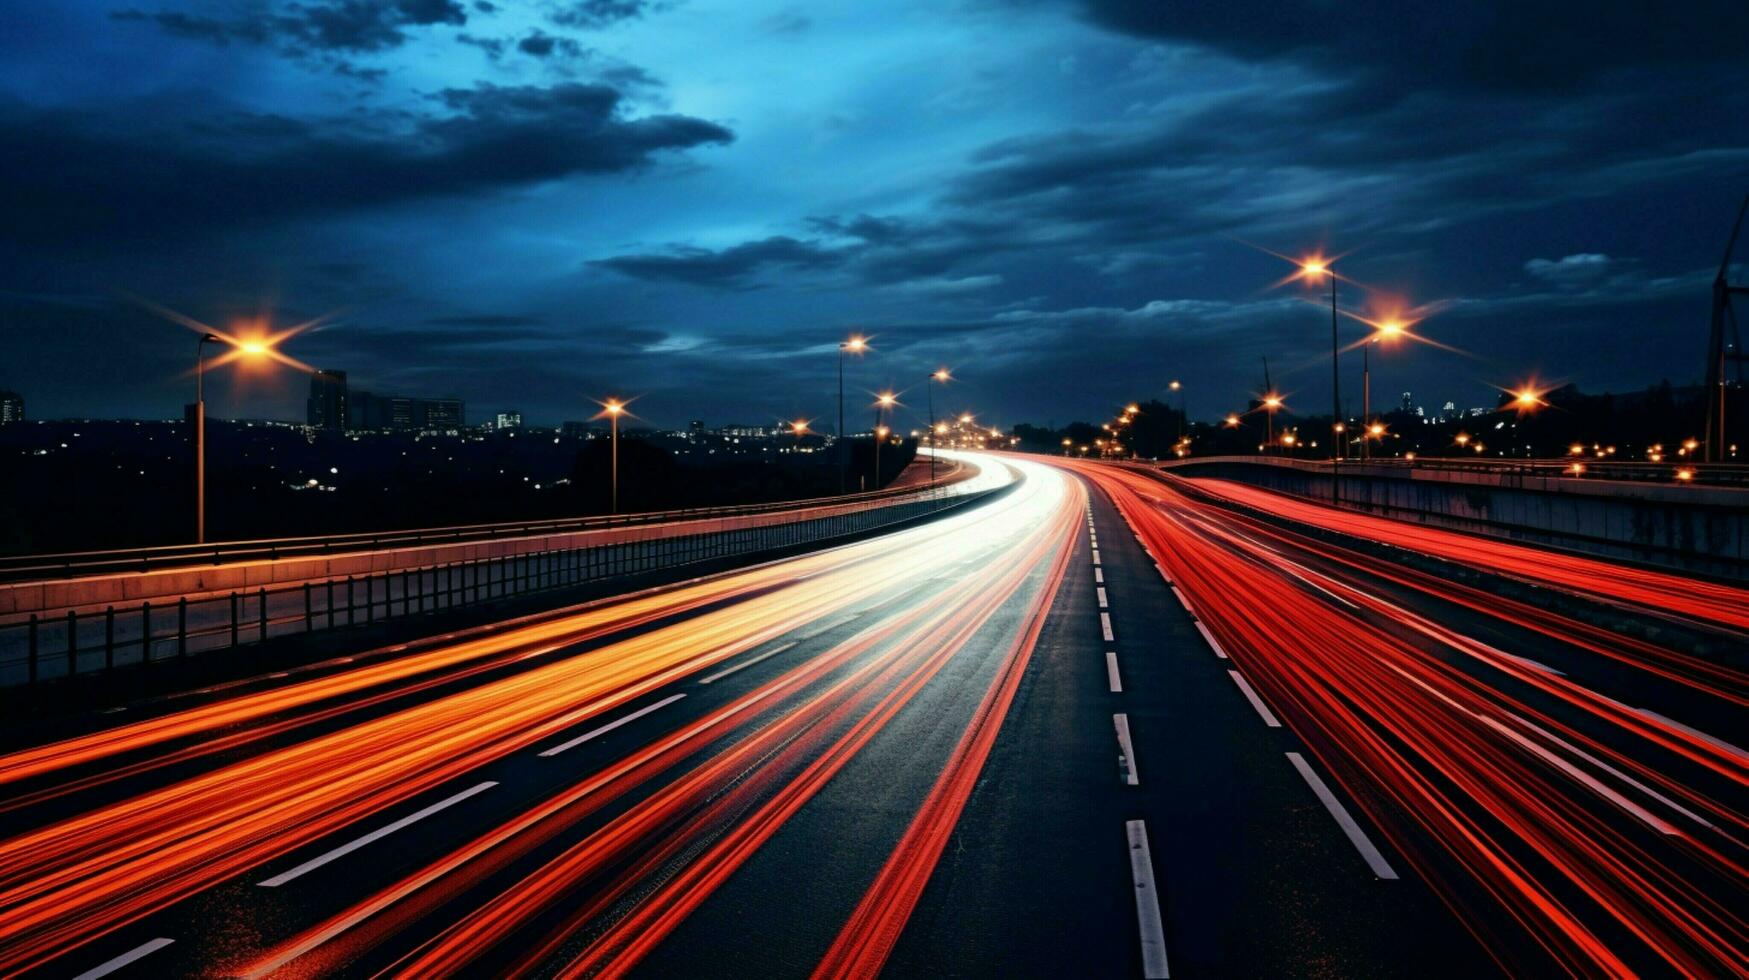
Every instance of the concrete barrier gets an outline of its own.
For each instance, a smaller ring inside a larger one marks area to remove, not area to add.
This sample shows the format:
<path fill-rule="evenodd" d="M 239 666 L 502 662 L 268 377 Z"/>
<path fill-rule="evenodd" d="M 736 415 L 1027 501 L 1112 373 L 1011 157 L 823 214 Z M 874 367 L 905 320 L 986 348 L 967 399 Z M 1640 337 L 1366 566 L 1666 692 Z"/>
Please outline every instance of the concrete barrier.
<path fill-rule="evenodd" d="M 1160 470 L 1187 477 L 1228 479 L 1393 518 L 1547 544 L 1600 555 L 1664 565 L 1686 571 L 1737 578 L 1749 577 L 1749 488 L 1604 480 L 1482 468 L 1454 469 L 1344 462 L 1335 475 L 1329 462 L 1253 457 L 1211 457 L 1158 464 Z"/>

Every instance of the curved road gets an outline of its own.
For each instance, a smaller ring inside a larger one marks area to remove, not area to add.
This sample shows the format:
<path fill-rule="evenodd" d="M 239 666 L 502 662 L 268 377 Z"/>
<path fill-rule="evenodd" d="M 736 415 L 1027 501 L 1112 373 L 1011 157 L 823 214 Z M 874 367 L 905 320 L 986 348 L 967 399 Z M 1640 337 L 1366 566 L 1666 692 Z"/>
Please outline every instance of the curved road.
<path fill-rule="evenodd" d="M 979 461 L 1014 484 L 991 502 L 928 524 L 843 547 L 77 720 L 63 731 L 16 734 L 0 768 L 0 973 L 57 976 L 537 975 L 542 976 L 1198 975 L 1475 976 L 1502 973 L 1727 973 L 1744 968 L 1744 753 L 1735 745 L 1747 700 L 1735 593 L 1573 558 L 1541 567 L 1534 549 L 1431 537 L 1227 485 L 1187 484 L 1114 467 L 1003 456 Z M 1632 615 L 1675 617 L 1714 651 L 1636 638 L 1383 558 L 1337 533 L 1452 562 L 1488 564 Z"/>

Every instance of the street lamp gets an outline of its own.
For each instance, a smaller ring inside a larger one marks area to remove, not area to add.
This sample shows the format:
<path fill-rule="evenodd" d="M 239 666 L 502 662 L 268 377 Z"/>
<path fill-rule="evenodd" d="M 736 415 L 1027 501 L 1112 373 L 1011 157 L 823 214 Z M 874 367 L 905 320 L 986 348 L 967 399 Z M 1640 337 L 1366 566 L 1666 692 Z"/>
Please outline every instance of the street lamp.
<path fill-rule="evenodd" d="M 1173 380 L 1168 384 L 1169 390 L 1180 394 L 1179 442 L 1183 442 L 1187 425 L 1186 397 L 1181 381 Z"/>
<path fill-rule="evenodd" d="M 197 396 L 194 408 L 194 421 L 196 433 L 196 544 L 205 543 L 205 419 L 204 396 L 204 350 L 207 343 L 221 343 L 222 339 L 214 333 L 204 333 L 197 342 L 197 364 L 196 368 Z"/>
<path fill-rule="evenodd" d="M 616 398 L 609 398 L 603 405 L 603 410 L 610 420 L 610 514 L 618 514 L 617 469 L 618 422 L 621 415 L 626 411 L 625 403 Z"/>
<path fill-rule="evenodd" d="M 1264 396 L 1263 405 L 1266 410 L 1266 438 L 1265 445 L 1273 445 L 1273 413 L 1283 405 L 1283 400 L 1279 394 L 1270 393 Z"/>
<path fill-rule="evenodd" d="M 275 351 L 272 344 L 292 334 L 292 330 L 267 339 L 239 339 L 211 332 L 204 332 L 197 342 L 196 386 L 197 396 L 194 408 L 196 455 L 196 544 L 205 543 L 206 507 L 205 436 L 204 377 L 204 350 L 208 343 L 231 345 L 236 354 L 220 358 L 218 365 L 238 357 L 270 357 L 288 363 L 298 363 Z"/>
<path fill-rule="evenodd" d="M 1309 281 L 1321 276 L 1328 276 L 1330 284 L 1331 333 L 1332 342 L 1333 426 L 1341 421 L 1339 374 L 1338 315 L 1337 304 L 1337 277 L 1331 261 L 1320 258 L 1314 258 L 1301 263 L 1302 272 Z M 1340 436 L 1333 440 L 1333 460 L 1340 460 Z"/>
<path fill-rule="evenodd" d="M 881 445 L 889 431 L 886 423 L 886 413 L 897 404 L 895 394 L 888 391 L 879 393 L 876 400 L 876 422 L 874 456 L 874 482 L 871 489 L 879 489 L 881 485 L 880 454 Z"/>
<path fill-rule="evenodd" d="M 844 395 L 843 356 L 846 351 L 861 355 L 868 347 L 866 339 L 860 335 L 853 335 L 838 345 L 837 367 L 838 375 L 838 413 L 837 444 L 841 447 L 844 442 Z M 837 456 L 838 491 L 841 496 L 845 491 L 845 449 L 838 448 L 835 455 Z"/>
<path fill-rule="evenodd" d="M 1389 319 L 1378 324 L 1373 334 L 1362 347 L 1363 353 L 1363 418 L 1366 423 L 1371 424 L 1370 401 L 1370 348 L 1373 344 L 1392 339 L 1402 335 L 1407 327 L 1399 320 Z M 1363 439 L 1362 448 L 1363 459 L 1370 457 L 1370 442 Z"/>
<path fill-rule="evenodd" d="M 932 488 L 936 478 L 936 449 L 938 445 L 938 438 L 942 430 L 937 427 L 933 409 L 933 386 L 937 383 L 945 384 L 952 378 L 947 368 L 941 367 L 929 375 L 926 381 L 928 396 L 931 439 L 930 474 L 930 481 Z"/>

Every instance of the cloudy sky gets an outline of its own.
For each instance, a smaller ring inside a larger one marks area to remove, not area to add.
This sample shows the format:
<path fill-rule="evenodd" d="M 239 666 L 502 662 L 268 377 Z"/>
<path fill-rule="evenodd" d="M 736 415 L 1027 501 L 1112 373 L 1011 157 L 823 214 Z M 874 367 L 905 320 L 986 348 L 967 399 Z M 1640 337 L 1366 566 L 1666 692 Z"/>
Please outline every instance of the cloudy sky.
<path fill-rule="evenodd" d="M 921 377 L 943 363 L 960 378 L 939 403 L 1005 423 L 1095 417 L 1183 378 L 1193 415 L 1217 418 L 1259 388 L 1263 356 L 1295 406 L 1328 411 L 1328 321 L 1275 255 L 1325 248 L 1341 256 L 1344 305 L 1362 313 L 1420 309 L 1418 332 L 1448 348 L 1409 344 L 1375 358 L 1375 398 L 1411 389 L 1420 403 L 1491 404 L 1491 388 L 1534 376 L 1599 391 L 1696 380 L 1702 371 L 1711 279 L 1735 208 L 1749 185 L 1749 3 L 1697 0 L 1665 9 L 1640 3 L 1160 2 L 1105 0 L 61 0 L 0 2 L 1 386 L 23 390 L 33 416 L 171 416 L 187 398 L 194 334 L 143 311 L 138 296 L 220 325 L 265 314 L 281 325 L 328 315 L 286 350 L 380 392 L 463 396 L 473 418 L 513 405 L 538 422 L 586 416 L 589 396 L 637 394 L 639 414 L 660 425 L 832 414 L 834 344 L 852 329 L 873 334 L 876 351 L 850 368 L 852 405 L 889 383 L 922 407 Z M 301 417 L 305 380 L 290 371 L 225 372 L 213 380 L 218 415 Z M 1359 355 L 1344 361 L 1345 394 L 1358 411 Z"/>

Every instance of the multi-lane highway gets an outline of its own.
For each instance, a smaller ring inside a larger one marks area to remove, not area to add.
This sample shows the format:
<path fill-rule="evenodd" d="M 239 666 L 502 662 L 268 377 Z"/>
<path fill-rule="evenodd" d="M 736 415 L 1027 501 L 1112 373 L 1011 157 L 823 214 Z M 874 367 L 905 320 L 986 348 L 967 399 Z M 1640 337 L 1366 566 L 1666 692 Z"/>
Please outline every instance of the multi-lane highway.
<path fill-rule="evenodd" d="M 1076 466 L 1112 499 L 1220 663 L 1266 727 L 1281 728 L 1280 748 L 1302 774 L 1325 767 L 1345 833 L 1381 879 L 1412 877 L 1431 889 L 1504 970 L 1589 975 L 1729 975 L 1749 968 L 1744 807 L 1749 757 L 1740 744 L 1749 720 L 1749 593 L 1740 588 L 1346 512 L 1221 481 L 1168 481 L 1126 469 Z M 1563 612 L 1457 581 L 1459 570 L 1496 575 L 1561 595 Z M 1604 629 L 1596 623 L 1626 617 L 1656 624 L 1648 634 Z M 1441 562 L 1448 575 L 1380 556 L 1385 549 Z M 1595 603 L 1599 617 L 1571 610 Z"/>
<path fill-rule="evenodd" d="M 1744 807 L 1742 591 L 1454 535 L 1448 539 L 1221 484 L 1199 489 L 1116 467 L 1011 457 L 982 465 L 1015 481 L 1006 494 L 938 521 L 843 547 L 293 671 L 18 733 L 0 765 L 0 972 L 52 975 L 873 975 L 1473 975 L 1534 971 L 1728 973 L 1745 967 Z M 1681 633 L 1667 644 L 1387 559 L 1337 533 L 1510 573 Z"/>

